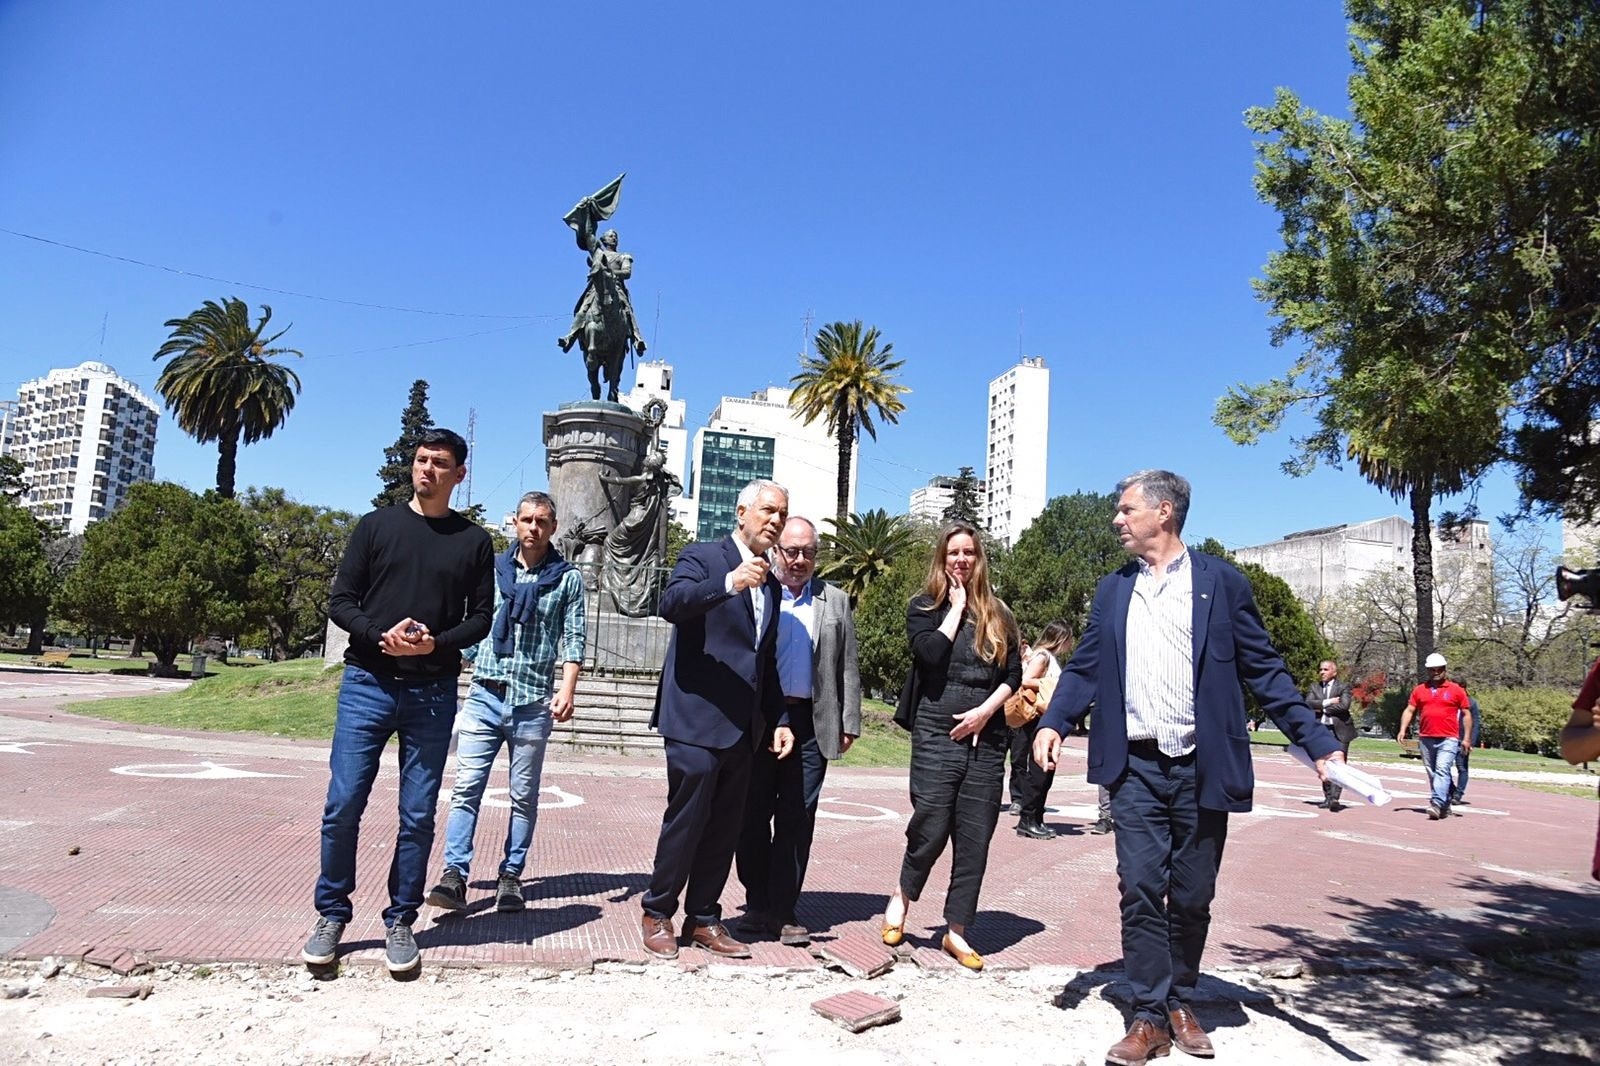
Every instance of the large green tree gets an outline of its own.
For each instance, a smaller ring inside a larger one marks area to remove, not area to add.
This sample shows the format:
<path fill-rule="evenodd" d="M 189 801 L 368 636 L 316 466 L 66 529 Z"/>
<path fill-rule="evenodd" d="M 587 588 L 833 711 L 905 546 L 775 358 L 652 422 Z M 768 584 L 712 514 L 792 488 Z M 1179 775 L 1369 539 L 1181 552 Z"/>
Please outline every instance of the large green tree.
<path fill-rule="evenodd" d="M 123 505 L 107 518 L 88 526 L 81 561 L 66 579 L 56 607 L 65 618 L 101 632 L 142 633 L 163 672 L 170 672 L 176 656 L 197 636 L 236 631 L 246 618 L 257 557 L 255 530 L 237 502 L 211 493 L 201 497 L 171 482 L 133 484 Z"/>
<path fill-rule="evenodd" d="M 1507 458 L 1520 465 L 1527 505 L 1561 507 L 1568 497 L 1540 499 L 1514 430 L 1552 424 L 1539 411 L 1581 376 L 1572 360 L 1594 362 L 1588 350 L 1597 320 L 1593 297 L 1570 298 L 1594 283 L 1595 227 L 1561 224 L 1565 246 L 1551 246 L 1552 209 L 1563 203 L 1591 216 L 1595 200 L 1593 167 L 1571 169 L 1563 142 L 1576 134 L 1592 154 L 1594 107 L 1574 108 L 1575 99 L 1595 100 L 1594 27 L 1572 3 L 1425 3 L 1419 0 L 1351 0 L 1351 120 L 1320 116 L 1283 89 L 1272 107 L 1249 111 L 1246 123 L 1259 135 L 1257 189 L 1281 214 L 1284 247 L 1272 256 L 1257 289 L 1277 318 L 1273 341 L 1301 340 L 1306 347 L 1280 378 L 1236 388 L 1218 404 L 1217 421 L 1240 443 L 1253 443 L 1298 407 L 1313 414 L 1313 430 L 1298 440 L 1285 469 L 1299 475 L 1321 461 L 1354 460 L 1363 477 L 1410 506 L 1418 668 L 1435 643 L 1431 511 L 1438 497 L 1471 489 L 1493 464 Z M 1572 189 L 1546 189 L 1546 177 L 1558 176 L 1590 190 L 1572 201 Z M 1582 417 L 1560 423 L 1587 440 L 1593 402 Z M 1560 259 L 1570 252 L 1590 267 L 1582 283 Z M 1552 300 L 1570 303 L 1560 314 L 1545 305 Z"/>
<path fill-rule="evenodd" d="M 298 657 L 323 641 L 332 583 L 355 519 L 350 513 L 291 500 L 282 488 L 251 489 L 245 493 L 243 508 L 255 531 L 258 564 L 250 585 L 250 617 L 265 627 L 270 657 L 275 661 Z"/>
<path fill-rule="evenodd" d="M 419 378 L 411 385 L 407 405 L 402 411 L 400 432 L 394 444 L 384 450 L 384 462 L 377 472 L 383 487 L 371 502 L 375 508 L 410 502 L 413 494 L 411 470 L 416 448 L 421 436 L 434 425 L 427 406 L 429 383 Z"/>
<path fill-rule="evenodd" d="M 1097 581 L 1129 560 L 1110 524 L 1118 502 L 1115 494 L 1079 493 L 1052 498 L 1037 519 L 1024 531 L 1000 568 L 996 580 L 998 591 L 1012 609 L 1024 638 L 1032 639 L 1048 622 L 1060 618 L 1070 623 L 1075 632 L 1083 632 Z"/>
<path fill-rule="evenodd" d="M 836 322 L 822 328 L 815 337 L 816 354 L 801 357 L 801 371 L 790 380 L 794 387 L 790 405 L 808 424 L 822 417 L 838 447 L 836 518 L 843 520 L 849 512 L 850 465 L 859 434 L 863 431 L 876 440 L 874 413 L 890 423 L 896 423 L 906 404 L 899 398 L 910 390 L 894 381 L 893 375 L 905 361 L 891 359 L 893 345 L 886 343 L 879 347 L 880 335 L 876 327 L 864 327 L 861 321 Z"/>
<path fill-rule="evenodd" d="M 909 646 L 906 637 L 906 612 L 911 597 L 920 591 L 927 575 L 931 546 L 919 536 L 917 542 L 885 559 L 883 567 L 863 590 L 855 609 L 859 669 L 864 691 L 877 693 L 892 701 L 898 693 L 911 666 Z"/>
<path fill-rule="evenodd" d="M 155 385 L 181 428 L 202 443 L 217 442 L 219 455 L 216 478 L 217 493 L 226 499 L 234 496 L 238 447 L 270 437 L 287 419 L 302 385 L 293 370 L 272 360 L 288 355 L 303 355 L 296 349 L 272 346 L 288 329 L 267 335 L 272 310 L 263 304 L 261 317 L 252 323 L 246 303 L 230 296 L 220 304 L 209 300 L 190 315 L 164 323 L 172 331 L 153 359 L 168 359 Z"/>
<path fill-rule="evenodd" d="M 23 475 L 25 468 L 19 459 L 9 455 L 0 455 L 0 496 L 18 503 L 28 490 L 28 485 Z"/>
<path fill-rule="evenodd" d="M 8 497 L 0 494 L 0 625 L 10 630 L 19 624 L 29 624 L 33 628 L 29 650 L 36 655 L 41 651 L 45 616 L 52 593 L 46 548 L 50 532 L 28 510 Z"/>

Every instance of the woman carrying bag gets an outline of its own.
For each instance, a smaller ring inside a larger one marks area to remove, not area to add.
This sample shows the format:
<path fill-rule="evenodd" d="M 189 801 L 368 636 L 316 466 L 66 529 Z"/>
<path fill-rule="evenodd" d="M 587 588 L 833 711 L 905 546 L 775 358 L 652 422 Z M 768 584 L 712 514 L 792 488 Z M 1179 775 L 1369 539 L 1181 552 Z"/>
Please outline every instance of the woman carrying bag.
<path fill-rule="evenodd" d="M 1061 670 L 1060 661 L 1070 658 L 1075 639 L 1068 623 L 1058 619 L 1047 624 L 1033 645 L 1024 663 L 1021 690 L 1005 703 L 1007 723 L 1012 728 L 1011 751 L 1014 767 L 1023 769 L 1021 774 L 1013 773 L 1013 800 L 1020 805 L 1020 817 L 1015 830 L 1019 835 L 1035 839 L 1053 839 L 1057 834 L 1043 824 L 1043 814 L 1056 771 L 1042 769 L 1031 757 L 1032 744 L 1039 722 Z"/>

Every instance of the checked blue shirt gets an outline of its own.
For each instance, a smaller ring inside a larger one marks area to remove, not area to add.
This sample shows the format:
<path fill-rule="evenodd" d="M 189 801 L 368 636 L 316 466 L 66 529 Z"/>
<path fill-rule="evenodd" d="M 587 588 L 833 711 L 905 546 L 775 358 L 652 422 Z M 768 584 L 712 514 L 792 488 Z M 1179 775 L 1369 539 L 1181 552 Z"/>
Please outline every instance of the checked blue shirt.
<path fill-rule="evenodd" d="M 557 585 L 541 594 L 537 602 L 535 622 L 530 626 L 513 625 L 513 654 L 507 658 L 495 655 L 492 633 L 463 654 L 474 666 L 474 677 L 507 683 L 505 702 L 509 707 L 519 707 L 536 702 L 548 702 L 553 692 L 557 662 L 583 662 L 586 637 L 586 613 L 583 580 L 577 568 L 565 572 Z M 527 570 L 520 558 L 515 559 L 516 583 L 535 581 L 541 569 L 549 563 L 549 556 L 539 569 Z M 494 593 L 494 611 L 499 611 L 503 598 L 497 581 Z"/>

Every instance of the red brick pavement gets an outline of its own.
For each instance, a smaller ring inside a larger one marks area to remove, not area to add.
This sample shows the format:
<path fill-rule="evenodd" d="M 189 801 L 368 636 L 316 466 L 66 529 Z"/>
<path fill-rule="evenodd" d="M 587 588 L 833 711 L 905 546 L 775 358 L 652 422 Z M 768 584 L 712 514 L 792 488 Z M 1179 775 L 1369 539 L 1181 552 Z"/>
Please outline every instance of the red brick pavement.
<path fill-rule="evenodd" d="M 311 904 L 326 767 L 326 746 L 253 737 L 150 732 L 58 713 L 50 701 L 0 700 L 0 888 L 38 894 L 56 910 L 54 922 L 17 943 L 15 957 L 137 952 L 153 960 L 292 962 L 315 917 Z M 1596 804 L 1475 777 L 1464 817 L 1428 822 L 1420 767 L 1384 771 L 1399 795 L 1391 808 L 1322 812 L 1309 805 L 1321 795 L 1315 779 L 1282 756 L 1257 756 L 1256 812 L 1232 818 L 1207 957 L 1209 967 L 1382 951 L 1448 956 L 1527 929 L 1559 941 L 1568 929 L 1600 927 L 1600 891 L 1587 877 Z M 468 913 L 446 919 L 425 907 L 416 930 L 429 964 L 522 964 L 578 969 L 603 960 L 645 962 L 636 922 L 666 791 L 659 762 L 562 756 L 551 759 L 527 879 L 528 911 L 517 916 L 494 913 L 489 895 L 508 810 L 491 790 L 483 812 Z M 1052 792 L 1054 842 L 1020 838 L 1002 813 L 971 941 L 994 970 L 1032 966 L 1095 967 L 1120 961 L 1113 838 L 1088 836 L 1095 791 L 1084 783 L 1081 741 Z M 801 915 L 820 943 L 848 938 L 876 941 L 886 892 L 896 877 L 909 805 L 903 772 L 850 768 L 847 760 L 829 773 Z M 394 845 L 396 781 L 392 757 L 376 784 L 361 836 L 356 916 L 344 939 L 357 962 L 378 960 L 387 869 Z M 938 946 L 946 857 L 910 914 L 905 951 L 919 966 L 953 968 Z M 755 944 L 747 966 L 797 968 L 821 965 L 809 951 L 768 942 Z M 714 961 L 698 949 L 685 949 L 678 964 L 692 969 Z M 437 873 L 449 787 L 447 775 L 431 874 Z M 743 895 L 732 877 L 723 904 L 736 915 Z M 503 765 L 489 787 L 505 788 Z"/>

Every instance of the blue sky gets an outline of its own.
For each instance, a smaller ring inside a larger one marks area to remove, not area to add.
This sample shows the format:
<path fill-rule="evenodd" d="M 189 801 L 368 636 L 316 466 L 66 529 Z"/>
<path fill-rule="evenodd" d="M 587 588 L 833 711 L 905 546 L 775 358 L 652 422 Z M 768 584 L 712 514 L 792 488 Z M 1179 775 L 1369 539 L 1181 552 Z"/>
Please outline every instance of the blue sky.
<path fill-rule="evenodd" d="M 1343 111 L 1349 61 L 1339 3 L 949 4 L 662 5 L 342 3 L 243 5 L 0 0 L 0 228 L 226 281 L 152 269 L 0 232 L 0 396 L 52 368 L 100 358 L 153 394 L 164 321 L 231 294 L 273 307 L 305 389 L 277 436 L 240 452 L 239 485 L 279 485 L 304 501 L 365 511 L 412 379 L 429 379 L 434 420 L 461 430 L 475 408 L 474 496 L 495 513 L 544 481 L 541 412 L 586 394 L 580 359 L 554 347 L 583 283 L 584 263 L 560 217 L 580 198 L 627 171 L 616 227 L 637 265 L 631 291 L 653 356 L 673 362 L 693 427 L 721 397 L 784 382 L 794 373 L 806 323 L 863 318 L 906 359 L 907 413 L 863 448 L 858 502 L 897 511 L 927 477 L 982 463 L 986 383 L 1022 350 L 1052 367 L 1049 493 L 1104 490 L 1136 467 L 1170 466 L 1195 482 L 1190 530 L 1238 545 L 1402 509 L 1347 469 L 1292 480 L 1279 472 L 1289 435 L 1239 449 L 1211 424 L 1212 405 L 1231 383 L 1272 376 L 1290 357 L 1268 343 L 1269 319 L 1248 285 L 1278 243 L 1275 215 L 1255 199 L 1245 110 L 1287 84 L 1317 109 Z M 215 450 L 186 438 L 163 414 L 156 474 L 201 490 L 214 482 Z M 1508 478 L 1492 477 L 1479 497 L 1489 517 L 1515 504 Z"/>

